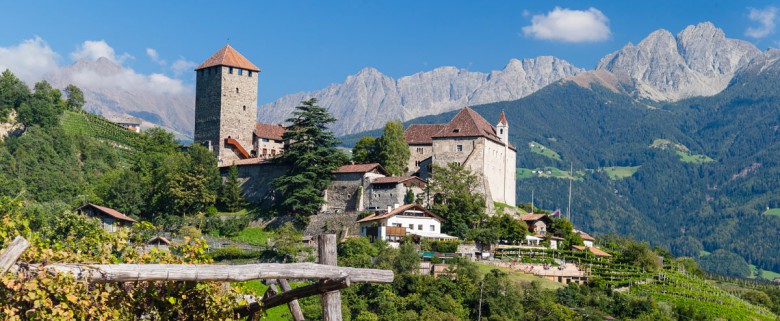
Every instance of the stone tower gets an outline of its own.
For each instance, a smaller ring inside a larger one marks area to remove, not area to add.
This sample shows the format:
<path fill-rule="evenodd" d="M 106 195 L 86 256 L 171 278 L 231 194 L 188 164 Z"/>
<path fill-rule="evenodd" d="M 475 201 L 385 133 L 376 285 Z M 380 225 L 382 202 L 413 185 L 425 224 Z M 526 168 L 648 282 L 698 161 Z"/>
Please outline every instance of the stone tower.
<path fill-rule="evenodd" d="M 257 113 L 258 77 L 260 70 L 253 64 L 228 44 L 196 68 L 196 103 L 194 137 L 195 143 L 199 143 L 210 148 L 217 156 L 219 165 L 228 165 L 237 160 L 251 157 L 255 152 L 251 150 L 253 145 L 253 133 L 255 128 Z"/>

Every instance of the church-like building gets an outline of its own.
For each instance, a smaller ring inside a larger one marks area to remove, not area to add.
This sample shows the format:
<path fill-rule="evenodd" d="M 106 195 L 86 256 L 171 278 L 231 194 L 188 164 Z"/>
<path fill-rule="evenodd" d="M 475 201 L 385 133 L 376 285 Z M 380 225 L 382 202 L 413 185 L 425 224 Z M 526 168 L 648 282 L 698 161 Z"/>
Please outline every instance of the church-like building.
<path fill-rule="evenodd" d="M 408 168 L 411 174 L 427 180 L 433 165 L 444 167 L 449 163 L 458 163 L 478 176 L 480 180 L 480 191 L 487 199 L 513 206 L 516 206 L 516 148 L 509 143 L 508 134 L 509 126 L 503 111 L 495 127 L 472 109 L 465 107 L 448 124 L 415 124 L 406 129 L 405 136 L 411 152 Z"/>

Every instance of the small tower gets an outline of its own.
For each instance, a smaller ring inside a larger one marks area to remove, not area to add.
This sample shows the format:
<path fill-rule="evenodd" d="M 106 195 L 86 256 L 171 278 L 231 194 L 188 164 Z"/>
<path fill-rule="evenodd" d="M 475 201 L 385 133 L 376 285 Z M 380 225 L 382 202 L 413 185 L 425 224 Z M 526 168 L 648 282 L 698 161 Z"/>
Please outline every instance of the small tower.
<path fill-rule="evenodd" d="M 503 143 L 508 144 L 509 140 L 508 139 L 508 124 L 507 120 L 503 111 L 502 111 L 497 125 L 496 126 L 496 133 Z"/>
<path fill-rule="evenodd" d="M 229 164 L 236 160 L 250 157 L 253 144 L 253 132 L 255 128 L 257 113 L 258 79 L 259 69 L 228 44 L 196 68 L 196 103 L 194 137 L 195 142 L 208 147 L 218 156 L 218 165 Z"/>

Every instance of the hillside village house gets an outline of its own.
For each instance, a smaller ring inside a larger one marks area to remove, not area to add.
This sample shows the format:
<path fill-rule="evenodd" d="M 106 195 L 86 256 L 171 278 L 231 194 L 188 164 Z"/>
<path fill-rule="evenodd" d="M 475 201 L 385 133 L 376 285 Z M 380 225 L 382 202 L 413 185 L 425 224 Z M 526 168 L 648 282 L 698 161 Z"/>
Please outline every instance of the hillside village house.
<path fill-rule="evenodd" d="M 548 215 L 544 214 L 524 214 L 519 219 L 525 222 L 528 227 L 528 231 L 537 237 L 541 237 L 542 238 L 547 235 L 548 228 L 552 225 L 553 221 Z"/>
<path fill-rule="evenodd" d="M 140 118 L 131 116 L 124 115 L 122 116 L 114 116 L 106 117 L 109 121 L 114 123 L 133 132 L 140 133 L 141 129 L 142 120 Z"/>
<path fill-rule="evenodd" d="M 465 107 L 448 124 L 414 124 L 405 130 L 406 141 L 410 148 L 411 156 L 408 164 L 409 174 L 427 180 L 433 165 L 444 167 L 453 162 L 460 164 L 477 176 L 480 183 L 478 192 L 485 195 L 488 205 L 492 207 L 493 201 L 515 206 L 516 170 L 516 148 L 509 143 L 508 132 L 509 128 L 504 112 L 500 115 L 497 125 L 493 126 L 472 109 Z"/>
<path fill-rule="evenodd" d="M 325 192 L 325 201 L 322 211 L 327 212 L 347 212 L 384 209 L 388 207 L 396 207 L 405 203 L 405 196 L 409 190 L 416 197 L 423 192 L 426 182 L 417 177 L 392 177 L 379 163 L 370 163 L 368 164 L 356 164 L 344 165 L 333 171 L 334 177 L 329 187 Z"/>
<path fill-rule="evenodd" d="M 574 230 L 574 232 L 580 236 L 580 238 L 582 238 L 584 246 L 590 248 L 594 247 L 595 242 L 595 238 L 582 231 L 578 230 Z"/>
<path fill-rule="evenodd" d="M 445 220 L 417 204 L 409 204 L 395 208 L 389 208 L 387 212 L 381 213 L 375 213 L 357 221 L 360 225 L 360 235 L 368 237 L 371 239 L 379 239 L 391 242 L 400 242 L 403 237 L 410 234 L 433 240 L 446 240 L 457 239 L 456 237 L 441 233 L 441 223 Z"/>
<path fill-rule="evenodd" d="M 129 227 L 137 221 L 113 209 L 89 203 L 76 209 L 77 212 L 92 218 L 98 218 L 101 222 L 102 228 L 108 232 L 116 232 L 120 229 Z"/>

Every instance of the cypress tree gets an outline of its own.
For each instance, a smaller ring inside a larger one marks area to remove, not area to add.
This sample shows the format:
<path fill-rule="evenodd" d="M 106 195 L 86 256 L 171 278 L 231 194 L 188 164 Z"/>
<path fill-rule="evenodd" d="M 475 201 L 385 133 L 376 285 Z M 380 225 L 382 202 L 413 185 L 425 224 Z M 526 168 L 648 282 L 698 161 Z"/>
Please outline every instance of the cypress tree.
<path fill-rule="evenodd" d="M 234 163 L 230 168 L 230 169 L 222 188 L 222 202 L 227 210 L 231 212 L 239 211 L 244 206 L 244 200 L 241 191 L 241 187 L 238 178 L 238 171 L 237 167 Z"/>

